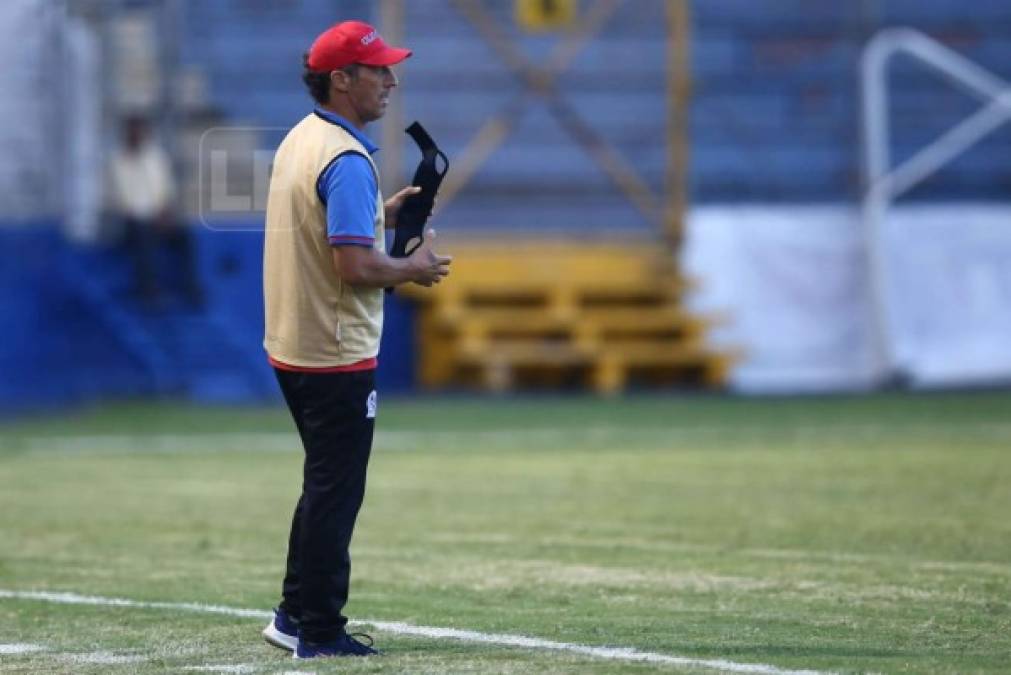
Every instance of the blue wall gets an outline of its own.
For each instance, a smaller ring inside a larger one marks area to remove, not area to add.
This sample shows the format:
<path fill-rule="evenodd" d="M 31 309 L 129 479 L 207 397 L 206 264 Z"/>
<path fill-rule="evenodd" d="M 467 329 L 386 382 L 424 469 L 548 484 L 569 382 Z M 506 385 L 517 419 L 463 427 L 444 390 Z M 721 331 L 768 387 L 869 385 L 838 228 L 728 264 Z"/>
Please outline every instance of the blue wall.
<path fill-rule="evenodd" d="M 5 337 L 0 347 L 0 410 L 14 411 L 86 400 L 100 394 L 110 386 L 120 395 L 142 394 L 150 390 L 141 364 L 120 348 L 114 326 L 96 320 L 88 302 L 86 290 L 73 284 L 67 247 L 53 222 L 0 228 L 0 311 Z"/>
<path fill-rule="evenodd" d="M 37 223 L 27 227 L 0 227 L 0 316 L 6 337 L 0 345 L 0 410 L 6 413 L 103 399 L 137 396 L 171 396 L 196 401 L 238 403 L 278 400 L 278 391 L 261 346 L 263 319 L 261 281 L 262 235 L 254 231 L 214 232 L 197 226 L 191 229 L 197 245 L 201 283 L 207 294 L 205 307 L 193 309 L 181 298 L 169 294 L 158 310 L 149 309 L 133 298 L 131 268 L 124 251 L 117 247 L 83 247 L 66 243 L 55 223 Z M 378 384 L 386 392 L 410 389 L 414 382 L 413 308 L 394 296 L 387 297 L 387 325 L 382 346 Z M 163 261 L 165 287 L 172 288 L 171 258 Z"/>

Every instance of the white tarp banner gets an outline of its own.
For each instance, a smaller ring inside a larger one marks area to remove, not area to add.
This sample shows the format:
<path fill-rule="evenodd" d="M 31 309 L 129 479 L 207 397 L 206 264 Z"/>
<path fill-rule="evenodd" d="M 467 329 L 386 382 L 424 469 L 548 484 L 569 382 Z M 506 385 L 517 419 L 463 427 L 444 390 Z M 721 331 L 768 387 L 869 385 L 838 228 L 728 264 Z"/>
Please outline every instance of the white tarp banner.
<path fill-rule="evenodd" d="M 830 206 L 752 206 L 700 207 L 691 212 L 683 262 L 687 273 L 702 282 L 692 302 L 695 310 L 727 316 L 727 322 L 712 332 L 713 343 L 743 349 L 744 359 L 732 374 L 731 385 L 739 391 L 776 392 L 848 390 L 872 387 L 882 373 L 875 348 L 874 298 L 864 252 L 863 229 L 856 209 Z M 883 327 L 893 366 L 915 384 L 925 386 L 1011 381 L 1011 206 L 970 205 L 893 207 L 881 235 L 886 260 L 883 300 L 888 320 Z"/>
<path fill-rule="evenodd" d="M 910 206 L 891 209 L 881 238 L 885 255 L 885 307 L 887 311 L 887 334 L 896 365 L 919 385 L 952 385 L 1011 381 L 1011 206 L 977 205 L 948 205 L 940 206 Z"/>

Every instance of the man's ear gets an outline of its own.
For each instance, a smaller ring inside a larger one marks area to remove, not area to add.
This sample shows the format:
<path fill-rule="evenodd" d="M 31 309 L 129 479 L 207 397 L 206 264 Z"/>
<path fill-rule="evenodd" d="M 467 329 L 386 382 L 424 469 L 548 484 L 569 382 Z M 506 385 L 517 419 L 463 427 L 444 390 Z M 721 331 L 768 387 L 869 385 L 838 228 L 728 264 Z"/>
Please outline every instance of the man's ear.
<path fill-rule="evenodd" d="M 337 89 L 339 91 L 346 92 L 351 79 L 348 73 L 343 70 L 335 70 L 330 73 L 330 82 L 331 88 Z"/>

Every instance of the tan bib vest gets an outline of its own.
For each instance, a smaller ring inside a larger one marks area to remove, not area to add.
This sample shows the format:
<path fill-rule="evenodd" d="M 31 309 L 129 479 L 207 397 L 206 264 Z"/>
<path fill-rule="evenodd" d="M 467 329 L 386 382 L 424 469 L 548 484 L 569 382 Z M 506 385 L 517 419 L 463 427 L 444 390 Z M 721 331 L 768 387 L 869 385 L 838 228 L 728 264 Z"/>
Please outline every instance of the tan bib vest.
<path fill-rule="evenodd" d="M 309 368 L 328 368 L 348 365 L 377 356 L 383 320 L 383 289 L 352 286 L 342 281 L 336 271 L 327 234 L 326 209 L 316 191 L 317 180 L 326 167 L 341 154 L 355 152 L 367 158 L 375 172 L 376 167 L 363 146 L 346 130 L 311 113 L 288 133 L 275 155 L 267 203 L 264 253 L 265 349 L 270 357 L 285 364 Z M 375 249 L 384 250 L 385 243 L 383 196 L 378 194 L 374 225 Z"/>

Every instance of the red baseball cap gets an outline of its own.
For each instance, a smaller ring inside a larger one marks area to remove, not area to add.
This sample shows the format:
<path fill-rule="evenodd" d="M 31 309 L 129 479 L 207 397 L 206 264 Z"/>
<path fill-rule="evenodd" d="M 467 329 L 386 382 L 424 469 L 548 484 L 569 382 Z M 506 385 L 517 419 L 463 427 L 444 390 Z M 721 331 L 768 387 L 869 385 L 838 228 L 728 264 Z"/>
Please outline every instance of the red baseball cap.
<path fill-rule="evenodd" d="M 372 66 L 390 66 L 401 62 L 412 54 L 411 50 L 387 46 L 374 27 L 361 21 L 347 21 L 336 24 L 318 36 L 309 49 L 307 63 L 310 70 L 320 72 L 329 72 L 354 63 Z"/>

